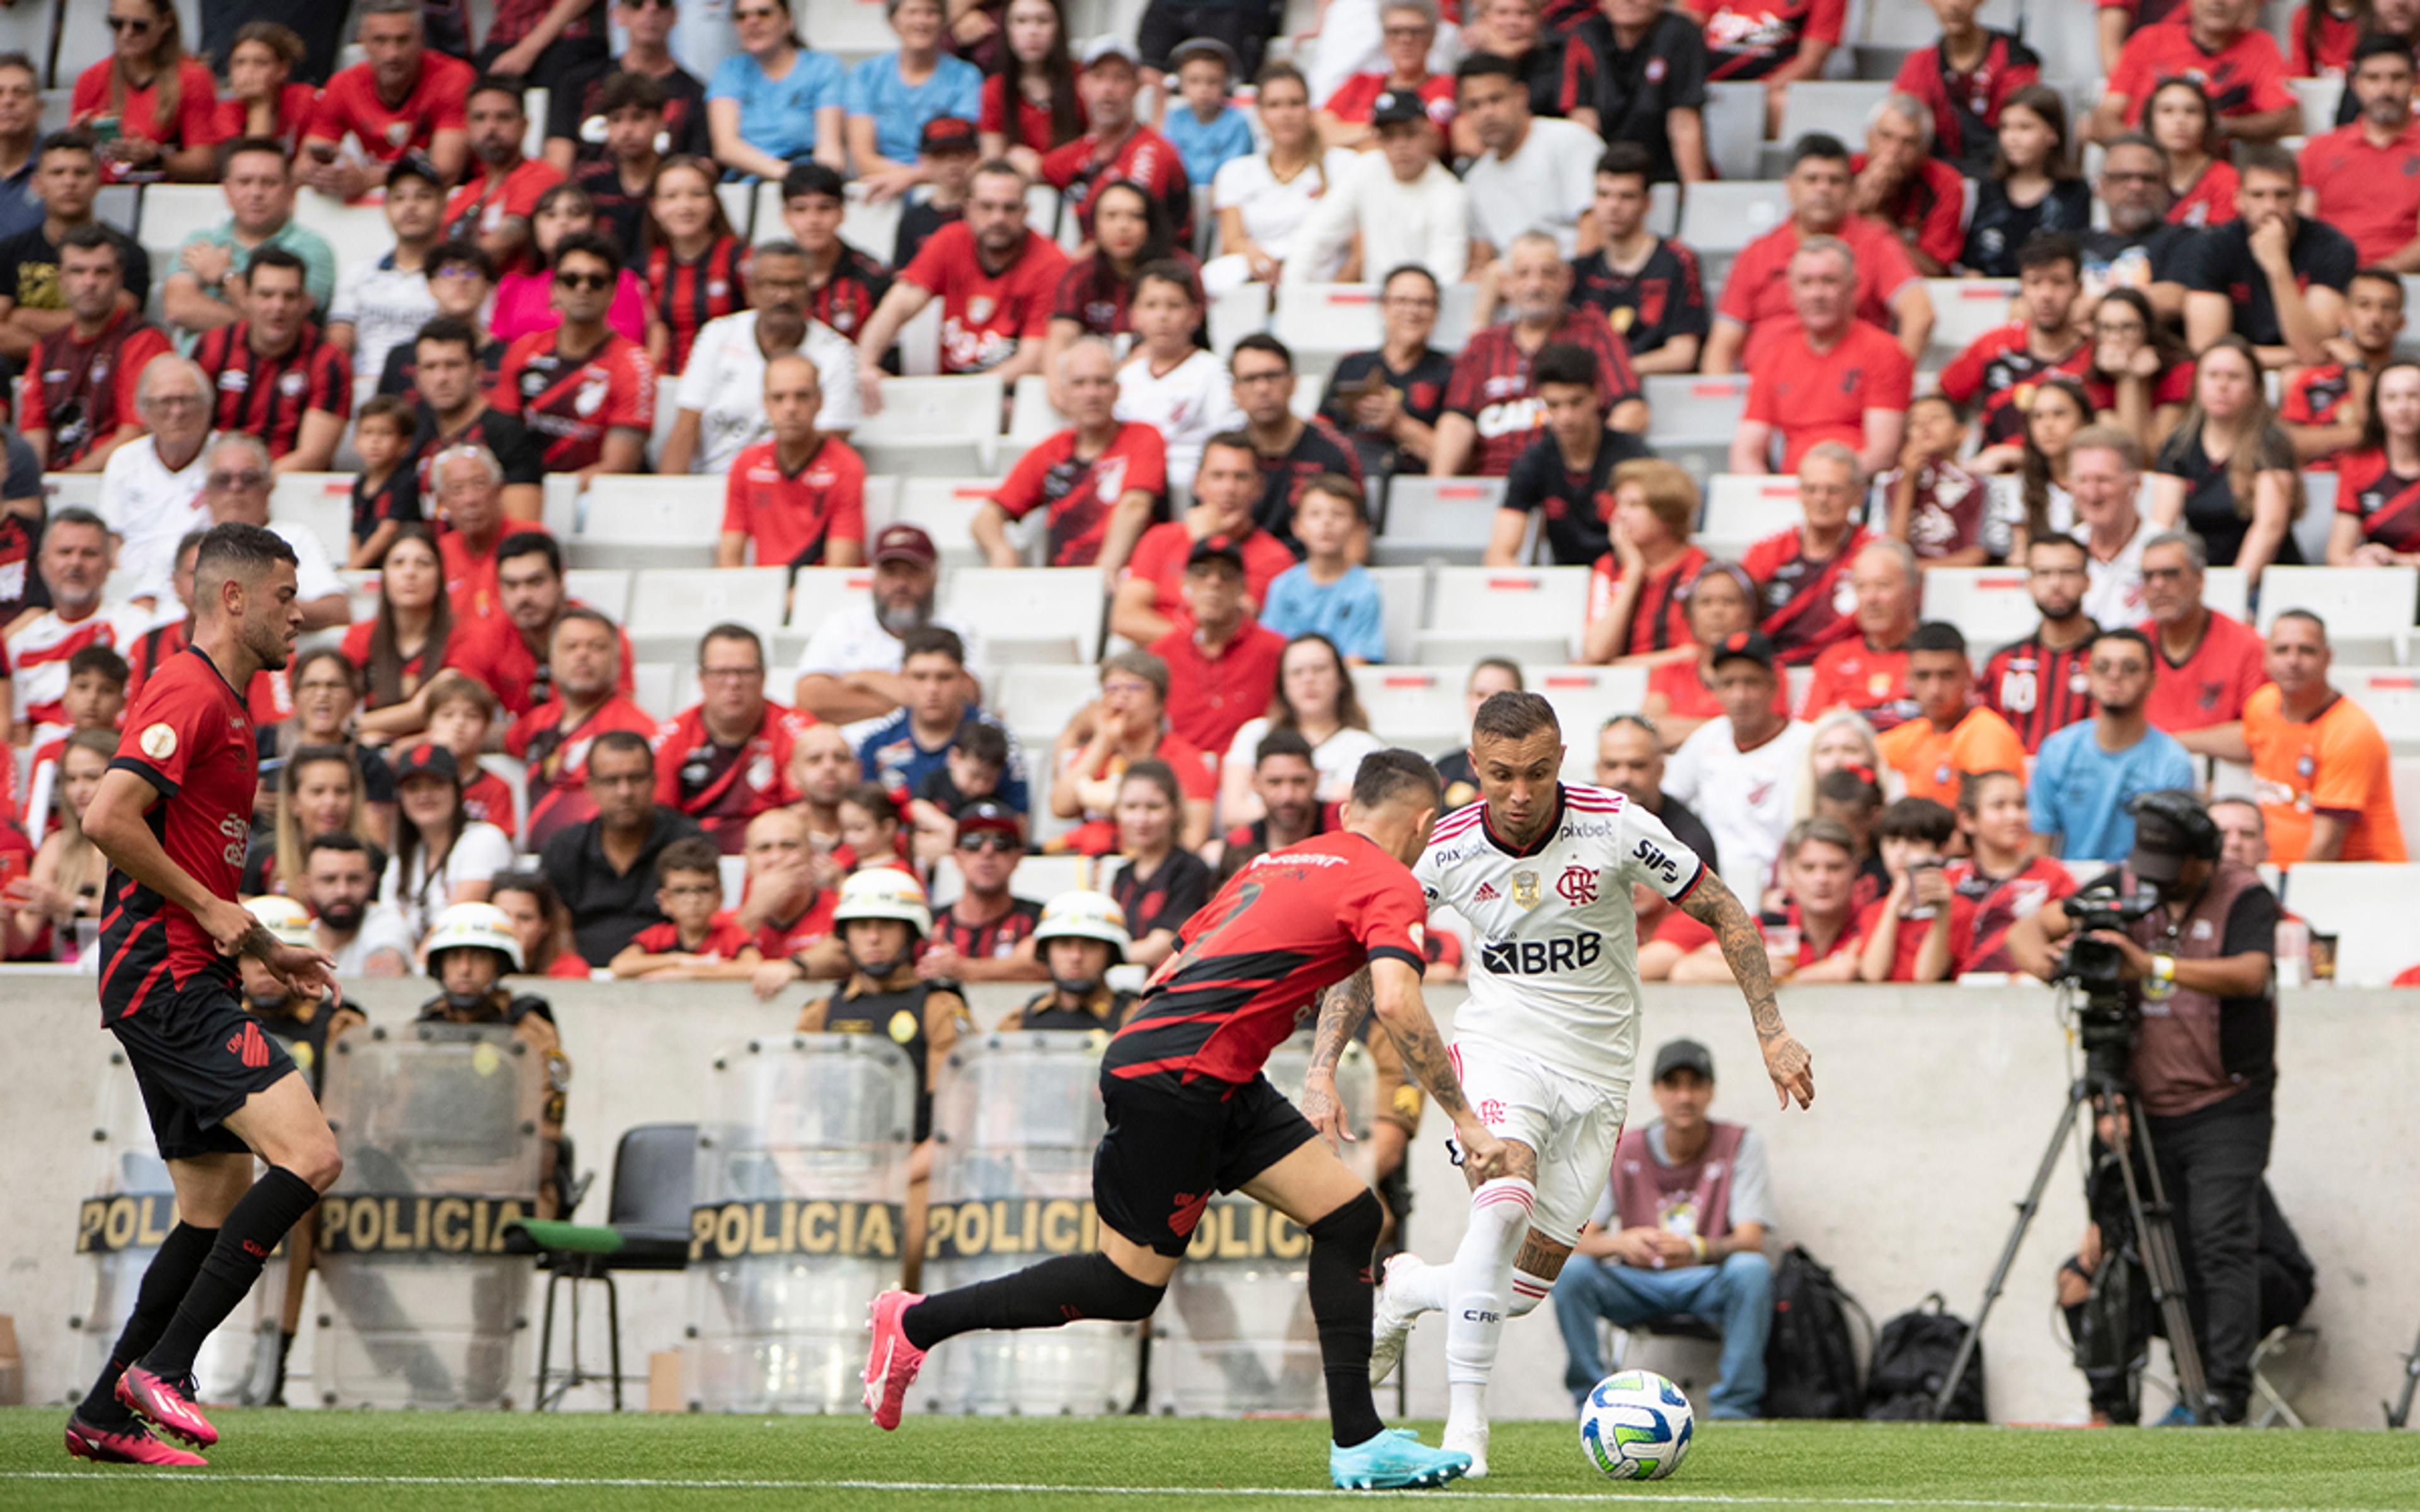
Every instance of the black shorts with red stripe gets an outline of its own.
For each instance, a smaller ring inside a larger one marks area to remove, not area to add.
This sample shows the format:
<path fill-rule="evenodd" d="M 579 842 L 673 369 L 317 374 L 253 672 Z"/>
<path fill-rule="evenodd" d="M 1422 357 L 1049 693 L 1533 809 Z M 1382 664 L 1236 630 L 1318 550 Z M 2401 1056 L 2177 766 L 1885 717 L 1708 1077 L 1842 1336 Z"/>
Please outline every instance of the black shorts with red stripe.
<path fill-rule="evenodd" d="M 1318 1135 L 1313 1127 L 1263 1074 L 1239 1087 L 1207 1078 L 1179 1084 L 1168 1075 L 1129 1080 L 1104 1073 L 1101 1084 L 1108 1126 L 1094 1161 L 1094 1196 L 1096 1213 L 1107 1227 L 1166 1257 L 1182 1257 L 1213 1195 L 1235 1191 Z"/>
<path fill-rule="evenodd" d="M 236 993 L 223 980 L 205 978 L 178 990 L 164 981 L 132 1011 L 119 1014 L 107 1026 L 117 1039 L 141 1090 L 162 1159 L 177 1160 L 221 1152 L 242 1152 L 249 1147 L 223 1122 L 253 1094 L 266 1089 L 298 1069 L 283 1042 L 242 1007 Z"/>

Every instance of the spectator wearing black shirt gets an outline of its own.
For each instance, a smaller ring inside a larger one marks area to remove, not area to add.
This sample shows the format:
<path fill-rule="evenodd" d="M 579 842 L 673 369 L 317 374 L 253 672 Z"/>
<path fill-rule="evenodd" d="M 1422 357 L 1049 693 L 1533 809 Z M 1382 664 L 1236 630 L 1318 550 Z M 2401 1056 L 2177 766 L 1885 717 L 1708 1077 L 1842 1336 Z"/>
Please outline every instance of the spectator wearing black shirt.
<path fill-rule="evenodd" d="M 1012 895 L 1010 885 L 1024 848 L 1022 824 L 1016 812 L 1000 804 L 984 799 L 957 813 L 953 853 L 964 887 L 951 906 L 937 916 L 916 974 L 924 980 L 946 979 L 963 982 L 1047 980 L 1049 973 L 1039 960 L 1032 935 L 1043 911 L 1040 903 Z"/>
<path fill-rule="evenodd" d="M 1639 374 L 1694 372 L 1711 321 L 1696 253 L 1677 240 L 1658 235 L 1646 225 L 1651 167 L 1645 148 L 1633 142 L 1614 142 L 1597 164 L 1592 209 L 1599 234 L 1599 247 L 1572 261 L 1572 301 L 1599 312 L 1627 345 L 1633 369 Z"/>
<path fill-rule="evenodd" d="M 98 152 L 91 136 L 81 131 L 67 131 L 45 137 L 37 152 L 32 186 L 45 207 L 40 224 L 0 240 L 0 355 L 23 363 L 38 341 L 69 325 L 71 319 L 61 286 L 59 243 L 70 230 L 97 222 L 92 206 L 101 185 Z M 123 255 L 126 307 L 139 312 L 147 307 L 151 279 L 148 255 L 134 239 L 116 227 L 103 226 Z"/>
<path fill-rule="evenodd" d="M 1362 465 L 1353 445 L 1326 420 L 1316 417 L 1307 422 L 1294 415 L 1291 405 L 1296 378 L 1291 351 L 1274 336 L 1256 332 L 1237 341 L 1229 361 L 1234 403 L 1244 415 L 1264 478 L 1263 497 L 1254 511 L 1254 521 L 1298 557 L 1303 553 L 1290 528 L 1295 501 L 1310 480 L 1325 473 L 1338 473 L 1363 482 Z"/>
<path fill-rule="evenodd" d="M 1250 788 L 1264 807 L 1264 815 L 1249 825 L 1235 826 L 1225 835 L 1213 888 L 1214 892 L 1259 856 L 1289 846 L 1324 831 L 1326 814 L 1317 795 L 1320 778 L 1311 746 L 1298 730 L 1276 726 L 1255 747 Z"/>
<path fill-rule="evenodd" d="M 664 919 L 656 901 L 656 860 L 667 844 L 704 834 L 695 820 L 653 801 L 657 769 L 645 737 L 632 731 L 615 730 L 597 735 L 586 758 L 585 785 L 597 814 L 587 822 L 564 827 L 544 843 L 539 865 L 570 911 L 579 956 L 590 962 L 610 961 L 643 930 Z"/>
<path fill-rule="evenodd" d="M 485 446 L 504 469 L 503 506 L 508 520 L 536 521 L 542 514 L 541 487 L 544 472 L 539 446 L 520 417 L 489 406 L 485 397 L 489 374 L 478 358 L 476 331 L 465 320 L 442 316 L 427 324 L 411 346 L 415 365 L 415 384 L 420 396 L 408 462 L 417 498 L 434 498 L 434 481 L 428 472 L 439 454 L 460 445 Z"/>
<path fill-rule="evenodd" d="M 1380 304 L 1383 342 L 1378 349 L 1345 354 L 1338 360 L 1320 404 L 1320 416 L 1350 440 L 1367 478 L 1426 473 L 1428 454 L 1452 367 L 1452 356 L 1431 344 L 1440 303 L 1439 285 L 1427 269 L 1408 263 L 1388 272 L 1381 285 Z"/>
<path fill-rule="evenodd" d="M 1461 38 L 1466 55 L 1482 52 L 1505 58 L 1515 65 L 1517 76 L 1526 87 L 1533 115 L 1561 116 L 1565 41 L 1561 34 L 1550 31 L 1543 24 L 1538 0 L 1485 0 L 1468 10 Z M 1595 8 L 1590 5 L 1584 13 L 1595 14 Z"/>
<path fill-rule="evenodd" d="M 950 224 L 963 220 L 973 171 L 978 161 L 976 123 L 956 116 L 943 116 L 925 122 L 921 134 L 919 168 L 925 176 L 923 192 L 903 206 L 894 240 L 892 268 L 906 268 L 928 238 Z"/>
<path fill-rule="evenodd" d="M 2066 104 L 2055 88 L 2033 84 L 2012 93 L 2003 103 L 1998 132 L 1999 147 L 1993 160 L 1991 175 L 1979 182 L 1961 262 L 1965 270 L 1992 278 L 2016 275 L 2018 250 L 2039 231 L 2080 233 L 2089 227 L 2091 198 L 2087 184 L 2075 174 Z"/>
<path fill-rule="evenodd" d="M 1466 724 L 1475 717 L 1478 707 L 1497 691 L 1525 691 L 1525 679 L 1522 668 L 1510 658 L 1492 656 L 1475 662 L 1466 685 Z M 1441 754 L 1434 763 L 1445 785 L 1442 801 L 1446 812 L 1464 806 L 1479 795 L 1466 746 Z"/>
<path fill-rule="evenodd" d="M 1994 151 L 2001 105 L 2013 91 L 2040 80 L 2040 57 L 2014 34 L 1977 24 L 1978 0 L 1929 0 L 1942 29 L 1938 41 L 1912 52 L 1903 61 L 1891 87 L 1918 99 L 1931 115 L 1932 155 L 1970 179 L 1986 175 Z"/>
<path fill-rule="evenodd" d="M 1606 426 L 1594 358 L 1576 347 L 1557 343 L 1541 349 L 1532 369 L 1545 430 L 1512 463 L 1484 559 L 1489 565 L 1514 565 L 1533 514 L 1538 516 L 1549 559 L 1557 565 L 1588 566 L 1610 549 L 1609 524 L 1612 471 L 1619 462 L 1653 455 L 1637 437 Z"/>
<path fill-rule="evenodd" d="M 1133 943 L 1125 954 L 1128 961 L 1155 969 L 1174 951 L 1177 932 L 1210 898 L 1213 878 L 1207 863 L 1177 842 L 1183 802 L 1177 777 L 1165 762 L 1150 757 L 1128 767 L 1119 787 L 1116 812 L 1120 848 L 1127 859 L 1111 885 L 1111 894 L 1125 912 Z"/>
<path fill-rule="evenodd" d="M 839 230 L 845 212 L 844 180 L 837 172 L 817 162 L 794 162 L 783 180 L 783 222 L 808 260 L 808 297 L 806 313 L 853 341 L 859 337 L 891 286 L 892 275 L 876 259 L 840 239 Z"/>
<path fill-rule="evenodd" d="M 583 117 L 582 131 L 594 127 L 600 139 L 592 150 L 583 139 L 578 162 L 564 164 L 595 206 L 598 225 L 612 228 L 618 247 L 637 250 L 655 172 L 666 156 L 659 145 L 668 138 L 666 96 L 659 82 L 644 74 L 615 71 L 597 85 L 592 109 Z M 550 139 L 548 149 L 551 161 L 560 142 Z"/>
<path fill-rule="evenodd" d="M 468 323 L 478 339 L 477 353 L 482 389 L 494 381 L 507 344 L 488 334 L 485 312 L 495 286 L 495 267 L 485 252 L 469 240 L 453 240 L 439 245 L 427 259 L 426 274 L 439 317 L 449 317 Z M 388 352 L 376 391 L 380 393 L 400 393 L 416 399 L 416 340 L 398 341 Z"/>
<path fill-rule="evenodd" d="M 1702 110 L 1706 100 L 1708 59 L 1701 25 L 1691 14 L 1655 0 L 1608 0 L 1570 33 L 1564 54 L 1560 114 L 1598 131 L 1608 142 L 1637 143 L 1649 154 L 1651 181 L 1703 181 L 1713 177 L 1706 147 Z"/>
<path fill-rule="evenodd" d="M 2096 299 L 2113 287 L 2133 287 L 2144 293 L 2164 320 L 2178 320 L 2184 310 L 2184 279 L 2194 259 L 2197 229 L 2171 223 L 2165 218 L 2170 199 L 2164 150 L 2148 135 L 2131 131 L 2107 143 L 2095 194 L 2104 208 L 2108 226 L 2083 233 L 2084 274 L 2087 295 Z"/>
<path fill-rule="evenodd" d="M 2330 224 L 2298 215 L 2299 166 L 2284 148 L 2263 143 L 2239 148 L 2238 219 L 2202 231 L 2196 255 L 2185 275 L 2185 331 L 2189 347 L 2201 353 L 2230 331 L 2251 343 L 2263 369 L 2328 361 L 2326 342 L 2339 332 L 2343 321 L 2344 294 L 2359 263 L 2353 241 Z"/>
<path fill-rule="evenodd" d="M 612 82 L 618 76 L 641 77 L 655 85 L 663 113 L 660 124 L 666 154 L 712 158 L 704 83 L 681 68 L 668 48 L 669 38 L 678 21 L 675 0 L 616 0 L 612 19 L 627 39 L 627 49 L 620 57 L 592 60 L 566 72 L 550 97 L 544 158 L 567 176 L 575 175 L 576 167 L 606 160 Z"/>
<path fill-rule="evenodd" d="M 2195 376 L 2192 407 L 2159 452 L 2144 487 L 2143 512 L 2153 530 L 2189 529 L 2203 540 L 2211 564 L 2240 567 L 2256 589 L 2264 568 L 2272 563 L 2293 565 L 2304 560 L 2290 526 L 2304 498 L 2292 447 L 2266 395 L 2251 347 L 2239 336 L 2225 336 L 2202 355 Z"/>

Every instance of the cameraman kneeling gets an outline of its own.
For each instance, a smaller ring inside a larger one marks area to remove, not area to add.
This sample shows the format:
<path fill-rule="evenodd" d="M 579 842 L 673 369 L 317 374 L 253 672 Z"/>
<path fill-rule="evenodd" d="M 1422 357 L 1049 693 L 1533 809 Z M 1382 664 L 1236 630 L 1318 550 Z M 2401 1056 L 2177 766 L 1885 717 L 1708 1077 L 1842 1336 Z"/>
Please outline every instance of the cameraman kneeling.
<path fill-rule="evenodd" d="M 2253 871 L 2221 859 L 2221 836 L 2200 802 L 2189 793 L 2168 789 L 2134 798 L 2135 840 L 2118 881 L 2127 897 L 2148 886 L 2159 903 L 2122 930 L 2095 930 L 2091 936 L 2115 949 L 2129 1007 L 2141 1012 L 2127 1073 L 2146 1119 L 2185 1265 L 2191 1311 L 2210 1390 L 2209 1418 L 2241 1422 L 2249 1394 L 2251 1355 L 2259 1338 L 2258 1197 L 2272 1135 L 2276 1011 L 2271 977 L 2278 904 Z M 2060 943 L 2074 932 L 2082 902 L 2051 903 L 2009 929 L 2007 950 L 2019 966 L 2047 980 L 2056 975 Z"/>

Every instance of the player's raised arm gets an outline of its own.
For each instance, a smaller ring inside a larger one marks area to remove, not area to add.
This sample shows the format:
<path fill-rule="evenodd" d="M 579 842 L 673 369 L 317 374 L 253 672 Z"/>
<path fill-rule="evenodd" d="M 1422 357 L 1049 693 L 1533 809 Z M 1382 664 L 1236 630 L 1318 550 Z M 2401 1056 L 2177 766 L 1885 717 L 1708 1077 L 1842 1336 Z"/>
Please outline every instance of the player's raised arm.
<path fill-rule="evenodd" d="M 1714 931 L 1722 954 L 1749 1008 L 1768 1072 L 1776 1087 L 1779 1103 L 1785 1110 L 1793 1097 L 1802 1108 L 1812 1104 L 1811 1054 L 1789 1033 L 1779 1013 L 1761 931 L 1756 921 L 1711 868 L 1707 868 L 1681 906 L 1692 918 Z"/>
<path fill-rule="evenodd" d="M 1466 1102 L 1446 1048 L 1423 1002 L 1419 974 L 1411 965 L 1391 957 L 1373 958 L 1367 969 L 1373 1010 L 1400 1053 L 1405 1069 L 1449 1118 L 1464 1155 L 1466 1174 L 1481 1181 L 1504 1174 L 1507 1151 L 1501 1141 L 1486 1130 Z"/>

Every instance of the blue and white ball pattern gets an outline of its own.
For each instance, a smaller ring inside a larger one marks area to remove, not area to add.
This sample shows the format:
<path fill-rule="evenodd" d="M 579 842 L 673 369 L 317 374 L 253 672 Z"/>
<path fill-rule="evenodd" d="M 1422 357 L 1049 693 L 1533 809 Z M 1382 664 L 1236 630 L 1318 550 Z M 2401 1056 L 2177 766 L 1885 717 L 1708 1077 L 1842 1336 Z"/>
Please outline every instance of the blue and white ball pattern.
<path fill-rule="evenodd" d="M 1620 1480 L 1653 1480 L 1670 1475 L 1683 1460 L 1694 1434 L 1694 1413 L 1685 1396 L 1669 1380 L 1652 1372 L 1633 1369 L 1608 1376 L 1593 1388 L 1581 1407 L 1578 1425 L 1581 1446 L 1591 1466 L 1609 1478 Z"/>

